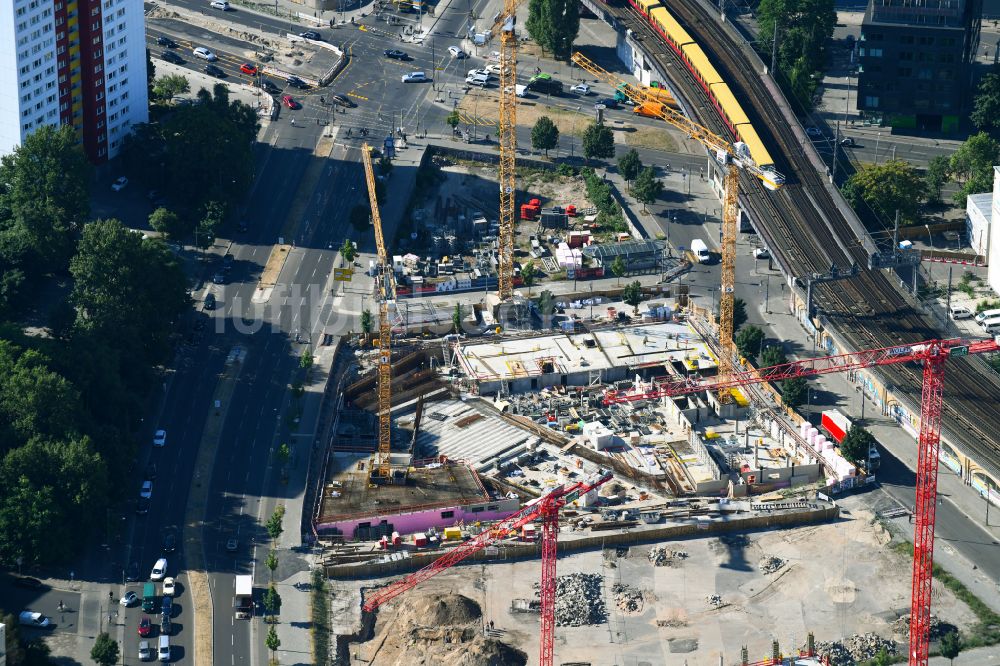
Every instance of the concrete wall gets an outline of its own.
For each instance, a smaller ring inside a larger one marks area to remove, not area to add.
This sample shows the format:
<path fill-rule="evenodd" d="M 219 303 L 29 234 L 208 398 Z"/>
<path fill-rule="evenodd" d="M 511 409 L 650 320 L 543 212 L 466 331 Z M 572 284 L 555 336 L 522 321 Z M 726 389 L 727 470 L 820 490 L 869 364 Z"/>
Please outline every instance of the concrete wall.
<path fill-rule="evenodd" d="M 651 528 L 647 526 L 621 531 L 598 532 L 583 538 L 568 539 L 559 543 L 559 553 L 578 552 L 619 545 L 631 545 L 692 538 L 702 538 L 730 532 L 742 532 L 817 523 L 835 520 L 839 515 L 839 507 L 834 504 L 817 504 L 811 509 L 786 513 L 766 514 L 740 518 L 727 517 L 722 519 L 700 521 L 694 518 L 687 523 Z M 417 553 L 411 557 L 390 561 L 326 566 L 326 575 L 331 578 L 358 579 L 382 577 L 412 571 L 427 565 L 439 557 L 442 553 Z M 541 544 L 503 543 L 498 556 L 488 556 L 481 550 L 463 560 L 468 563 L 497 560 L 532 558 L 540 556 Z"/>
<path fill-rule="evenodd" d="M 992 222 L 990 226 L 990 241 L 991 255 L 1000 252 L 1000 167 L 994 167 L 994 177 L 992 211 Z M 995 261 L 993 256 L 987 256 L 988 270 L 988 283 L 995 293 L 1000 294 L 1000 257 Z"/>
<path fill-rule="evenodd" d="M 392 525 L 394 530 L 403 535 L 425 532 L 431 527 L 442 529 L 461 523 L 472 523 L 478 521 L 494 521 L 503 519 L 519 509 L 519 501 L 515 499 L 504 499 L 494 502 L 440 507 L 426 510 L 388 515 L 361 516 L 345 520 L 320 523 L 315 527 L 320 535 L 334 531 L 349 538 L 353 538 L 359 525 L 366 523 L 376 527 L 383 521 Z M 497 507 L 493 510 L 486 510 L 488 507 Z M 450 511 L 450 516 L 444 517 Z"/>

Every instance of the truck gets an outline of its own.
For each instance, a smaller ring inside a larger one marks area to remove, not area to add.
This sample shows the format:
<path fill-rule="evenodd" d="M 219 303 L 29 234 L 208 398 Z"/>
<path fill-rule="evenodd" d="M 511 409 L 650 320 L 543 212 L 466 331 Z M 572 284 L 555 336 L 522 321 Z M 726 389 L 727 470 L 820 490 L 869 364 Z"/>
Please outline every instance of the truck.
<path fill-rule="evenodd" d="M 237 575 L 235 578 L 235 590 L 233 606 L 236 618 L 241 619 L 250 619 L 253 615 L 253 579 L 252 575 Z"/>
<path fill-rule="evenodd" d="M 695 238 L 691 243 L 691 251 L 698 263 L 708 263 L 711 256 L 708 250 L 706 243 L 700 239 Z"/>
<path fill-rule="evenodd" d="M 633 107 L 633 114 L 646 117 L 655 118 L 661 118 L 665 104 L 658 102 L 644 102 Z"/>
<path fill-rule="evenodd" d="M 640 85 L 636 85 L 645 95 L 649 101 L 657 102 L 671 108 L 675 109 L 679 108 L 677 101 L 666 88 L 658 87 L 654 86 L 650 87 Z M 617 86 L 615 91 L 614 98 L 617 102 L 629 105 L 636 103 L 625 93 L 625 89 L 626 84 L 622 83 Z"/>

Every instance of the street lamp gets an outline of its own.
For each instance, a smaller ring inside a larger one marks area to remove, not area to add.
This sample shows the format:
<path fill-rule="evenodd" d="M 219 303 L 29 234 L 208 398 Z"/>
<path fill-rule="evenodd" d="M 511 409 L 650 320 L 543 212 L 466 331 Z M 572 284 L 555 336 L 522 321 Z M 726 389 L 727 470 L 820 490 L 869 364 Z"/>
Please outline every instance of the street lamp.
<path fill-rule="evenodd" d="M 864 423 L 865 397 L 864 389 L 863 385 L 857 385 L 855 388 L 858 393 L 860 398 L 861 410 L 860 423 Z"/>
<path fill-rule="evenodd" d="M 878 163 L 878 150 L 881 132 L 877 132 L 876 144 L 875 146 L 874 163 L 876 167 Z"/>
<path fill-rule="evenodd" d="M 929 224 L 924 224 L 926 230 L 927 230 L 929 240 L 929 244 L 933 250 L 934 248 L 933 240 L 931 232 L 929 228 Z"/>

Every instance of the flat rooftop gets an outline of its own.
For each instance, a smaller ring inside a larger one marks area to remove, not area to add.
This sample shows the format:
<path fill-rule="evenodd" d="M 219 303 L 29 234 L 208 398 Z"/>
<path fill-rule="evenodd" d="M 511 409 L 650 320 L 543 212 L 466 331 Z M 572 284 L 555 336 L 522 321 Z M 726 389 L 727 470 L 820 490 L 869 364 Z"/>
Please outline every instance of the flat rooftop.
<path fill-rule="evenodd" d="M 561 334 L 462 345 L 460 359 L 464 370 L 471 377 L 481 380 L 513 379 L 550 374 L 567 374 L 621 367 L 641 368 L 662 365 L 671 362 L 687 362 L 697 365 L 699 370 L 716 367 L 716 360 L 695 330 L 686 324 L 668 323 L 630 325 L 585 333 Z"/>
<path fill-rule="evenodd" d="M 482 406 L 475 400 L 449 399 L 425 404 L 415 449 L 416 455 L 423 457 L 445 455 L 452 459 L 464 460 L 477 469 L 496 460 L 507 460 L 520 454 L 531 444 L 539 442 L 539 437 L 502 419 L 495 411 Z"/>
<path fill-rule="evenodd" d="M 407 511 L 438 506 L 448 506 L 491 500 L 476 473 L 467 466 L 459 464 L 436 465 L 411 468 L 406 485 L 370 485 L 368 479 L 369 456 L 337 455 L 332 460 L 332 471 L 328 476 L 318 522 L 330 522 L 358 516 L 392 515 Z"/>

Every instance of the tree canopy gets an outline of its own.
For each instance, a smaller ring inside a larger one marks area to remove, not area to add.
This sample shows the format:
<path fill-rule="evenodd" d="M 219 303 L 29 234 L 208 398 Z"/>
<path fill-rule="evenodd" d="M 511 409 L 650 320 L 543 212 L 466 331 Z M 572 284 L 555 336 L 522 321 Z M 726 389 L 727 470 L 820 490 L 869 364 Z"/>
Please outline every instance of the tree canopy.
<path fill-rule="evenodd" d="M 849 461 L 857 465 L 865 462 L 870 448 L 876 441 L 873 435 L 863 428 L 857 425 L 852 424 L 845 436 L 844 440 L 840 445 L 841 454 Z"/>
<path fill-rule="evenodd" d="M 586 158 L 610 158 L 614 156 L 614 138 L 611 130 L 603 125 L 593 122 L 587 126 L 583 133 L 582 142 L 583 151 Z"/>
<path fill-rule="evenodd" d="M 734 339 L 734 343 L 741 356 L 747 359 L 756 361 L 761 351 L 761 346 L 765 336 L 763 331 L 758 326 L 749 325 L 739 330 Z"/>
<path fill-rule="evenodd" d="M 559 131 L 556 126 L 548 116 L 541 116 L 536 122 L 532 129 L 531 136 L 532 148 L 536 150 L 544 150 L 546 157 L 549 151 L 558 145 Z"/>
<path fill-rule="evenodd" d="M 526 27 L 531 37 L 545 50 L 550 51 L 557 59 L 568 59 L 571 53 L 573 44 L 579 31 L 579 3 L 572 0 L 531 0 Z"/>
<path fill-rule="evenodd" d="M 882 164 L 863 166 L 848 179 L 843 190 L 844 196 L 861 217 L 870 220 L 893 220 L 898 209 L 903 224 L 913 224 L 920 220 L 920 204 L 924 197 L 925 187 L 924 181 L 908 162 L 900 160 L 890 160 Z"/>
<path fill-rule="evenodd" d="M 626 285 L 623 291 L 623 301 L 627 304 L 632 306 L 635 313 L 638 313 L 638 307 L 642 300 L 642 285 L 638 280 Z"/>
<path fill-rule="evenodd" d="M 968 138 L 951 157 L 949 166 L 952 175 L 958 182 L 962 183 L 962 188 L 955 196 L 956 203 L 964 206 L 968 195 L 992 191 L 993 185 L 993 166 L 1000 163 L 1000 143 L 985 132 L 981 132 Z"/>
<path fill-rule="evenodd" d="M 97 637 L 91 651 L 91 657 L 94 661 L 102 666 L 112 666 L 118 662 L 120 652 L 118 643 L 111 638 L 109 634 L 105 632 L 101 632 Z"/>
<path fill-rule="evenodd" d="M 733 327 L 734 331 L 739 330 L 748 319 L 746 308 L 746 302 L 741 298 L 735 298 L 733 304 Z"/>
<path fill-rule="evenodd" d="M 633 148 L 620 157 L 617 162 L 619 174 L 627 183 L 630 186 L 636 179 L 643 168 L 643 164 L 637 151 Z"/>
<path fill-rule="evenodd" d="M 995 134 L 1000 130 L 1000 68 L 994 67 L 992 71 L 986 74 L 980 82 L 974 100 L 974 107 L 969 118 L 978 129 Z"/>
<path fill-rule="evenodd" d="M 761 367 L 769 367 L 777 365 L 781 365 L 787 363 L 787 358 L 780 346 L 765 346 L 761 355 L 760 363 Z"/>
<path fill-rule="evenodd" d="M 766 62 L 770 62 L 771 44 L 777 26 L 778 52 L 777 56 L 778 80 L 793 93 L 794 97 L 806 108 L 812 108 L 812 97 L 820 79 L 815 75 L 823 70 L 827 61 L 826 46 L 833 33 L 837 18 L 833 0 L 761 0 L 757 14 L 761 47 Z"/>
<path fill-rule="evenodd" d="M 781 395 L 783 404 L 788 407 L 793 409 L 801 405 L 806 402 L 808 386 L 806 381 L 802 376 L 789 379 L 783 380 L 781 384 Z"/>
<path fill-rule="evenodd" d="M 663 183 L 656 178 L 653 167 L 647 167 L 641 170 L 632 188 L 632 193 L 638 201 L 643 204 L 643 212 L 646 212 L 646 206 L 656 201 L 663 191 Z"/>

